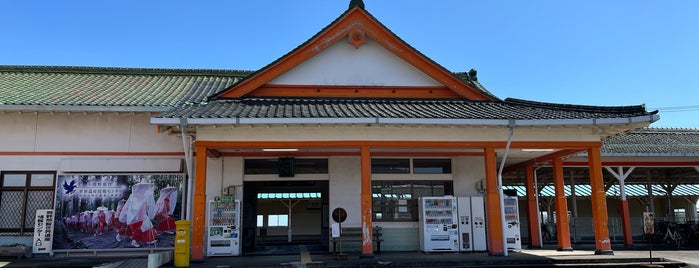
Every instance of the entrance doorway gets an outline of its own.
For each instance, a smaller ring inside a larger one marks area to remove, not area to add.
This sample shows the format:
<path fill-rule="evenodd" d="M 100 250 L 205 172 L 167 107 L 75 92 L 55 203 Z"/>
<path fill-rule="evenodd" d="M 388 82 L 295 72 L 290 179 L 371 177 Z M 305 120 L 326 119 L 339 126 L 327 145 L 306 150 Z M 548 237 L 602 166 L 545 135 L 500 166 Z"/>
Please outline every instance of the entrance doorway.
<path fill-rule="evenodd" d="M 243 254 L 250 254 L 255 253 L 266 254 L 292 253 L 298 250 L 298 245 L 304 245 L 308 248 L 327 251 L 329 235 L 328 198 L 329 181 L 305 180 L 295 180 L 293 181 L 270 181 L 244 182 L 243 207 Z"/>

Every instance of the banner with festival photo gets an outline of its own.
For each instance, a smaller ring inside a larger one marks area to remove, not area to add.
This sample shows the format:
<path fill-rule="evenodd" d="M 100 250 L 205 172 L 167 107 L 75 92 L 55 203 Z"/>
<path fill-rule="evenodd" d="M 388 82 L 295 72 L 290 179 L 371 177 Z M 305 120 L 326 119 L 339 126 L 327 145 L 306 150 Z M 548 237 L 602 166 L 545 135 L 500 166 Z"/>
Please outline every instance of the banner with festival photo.
<path fill-rule="evenodd" d="M 78 175 L 59 175 L 56 184 L 56 193 L 53 250 L 94 249 L 141 248 L 145 249 L 174 247 L 175 221 L 181 219 L 184 175 L 180 174 L 154 174 L 148 175 L 134 174 L 130 175 L 80 174 Z"/>

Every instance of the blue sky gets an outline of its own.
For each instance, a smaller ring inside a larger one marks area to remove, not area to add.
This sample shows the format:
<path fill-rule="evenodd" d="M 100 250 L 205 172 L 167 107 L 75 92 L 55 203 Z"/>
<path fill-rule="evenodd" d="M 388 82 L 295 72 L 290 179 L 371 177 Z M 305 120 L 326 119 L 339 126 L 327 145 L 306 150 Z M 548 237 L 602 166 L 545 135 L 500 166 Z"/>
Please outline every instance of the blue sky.
<path fill-rule="evenodd" d="M 699 1 L 689 0 L 665 1 L 630 0 L 542 1 L 470 1 L 364 0 L 367 10 L 397 35 L 427 56 L 451 71 L 467 71 L 472 68 L 479 70 L 479 81 L 500 98 L 512 97 L 547 102 L 596 105 L 630 105 L 645 104 L 649 110 L 660 109 L 661 120 L 651 125 L 655 127 L 699 127 Z M 315 34 L 346 10 L 349 0 L 332 0 L 180 1 L 55 1 L 13 0 L 0 2 L 0 65 L 42 65 L 256 70 L 285 54 Z"/>

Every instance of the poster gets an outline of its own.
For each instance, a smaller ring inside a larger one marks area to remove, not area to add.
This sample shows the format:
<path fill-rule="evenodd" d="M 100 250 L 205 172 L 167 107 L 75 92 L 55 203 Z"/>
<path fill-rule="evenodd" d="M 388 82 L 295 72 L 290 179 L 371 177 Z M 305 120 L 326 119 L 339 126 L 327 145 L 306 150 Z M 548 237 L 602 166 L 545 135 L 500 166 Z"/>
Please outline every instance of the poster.
<path fill-rule="evenodd" d="M 651 235 L 655 234 L 654 229 L 654 214 L 651 212 L 643 212 L 644 232 L 644 234 Z"/>
<path fill-rule="evenodd" d="M 181 219 L 183 174 L 129 175 L 82 175 L 59 175 L 56 184 L 53 250 L 87 249 L 150 248 L 174 248 L 175 221 Z"/>

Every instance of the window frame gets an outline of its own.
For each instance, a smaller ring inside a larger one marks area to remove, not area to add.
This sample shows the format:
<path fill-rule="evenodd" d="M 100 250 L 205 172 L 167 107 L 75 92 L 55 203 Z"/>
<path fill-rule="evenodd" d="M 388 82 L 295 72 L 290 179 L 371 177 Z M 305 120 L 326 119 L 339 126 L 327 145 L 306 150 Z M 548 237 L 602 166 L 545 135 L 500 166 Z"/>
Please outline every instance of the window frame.
<path fill-rule="evenodd" d="M 279 175 L 280 171 L 279 158 L 243 158 L 243 176 L 270 175 Z M 294 157 L 294 175 L 325 175 L 329 174 L 329 158 L 309 157 L 301 157 L 303 158 Z M 254 165 L 256 168 L 249 167 Z"/>
<path fill-rule="evenodd" d="M 287 214 L 268 214 L 267 216 L 266 214 L 267 223 L 266 227 L 279 227 L 284 228 L 289 227 L 289 215 Z M 281 218 L 285 218 L 284 225 L 280 224 L 280 220 Z"/>
<path fill-rule="evenodd" d="M 31 202 L 30 198 L 30 192 L 50 192 L 50 207 L 45 209 L 54 209 L 55 202 L 57 171 L 43 171 L 4 171 L 0 172 L 0 206 L 2 205 L 4 193 L 9 192 L 21 192 L 22 197 L 21 204 L 21 213 L 19 216 L 19 226 L 15 227 L 5 228 L 0 227 L 0 234 L 9 235 L 15 234 L 20 236 L 33 235 L 34 229 L 34 224 L 30 224 L 27 227 L 27 220 L 33 223 L 35 219 L 28 219 L 28 207 Z M 5 186 L 5 175 L 18 175 L 16 174 L 25 175 L 25 186 Z M 51 186 L 32 186 L 32 175 L 50 175 L 53 177 Z"/>
<path fill-rule="evenodd" d="M 377 222 L 418 222 L 420 217 L 418 209 L 418 203 L 419 197 L 424 197 L 417 194 L 419 190 L 416 186 L 425 185 L 429 184 L 431 195 L 427 196 L 440 196 L 433 193 L 437 187 L 442 187 L 443 195 L 453 195 L 454 188 L 453 184 L 453 180 L 433 180 L 425 179 L 423 180 L 415 179 L 409 180 L 372 180 L 372 221 Z M 382 188 L 387 185 L 397 185 L 400 184 L 409 184 L 410 193 L 406 194 L 411 198 L 395 198 L 395 200 L 388 200 L 382 196 L 376 197 L 377 194 L 383 194 L 375 192 L 375 189 Z M 398 218 L 390 214 L 403 213 L 411 216 L 409 219 L 405 218 Z M 382 213 L 382 217 L 377 219 L 377 213 Z M 406 202 L 399 202 L 404 199 Z M 406 211 L 401 211 L 402 207 Z"/>

